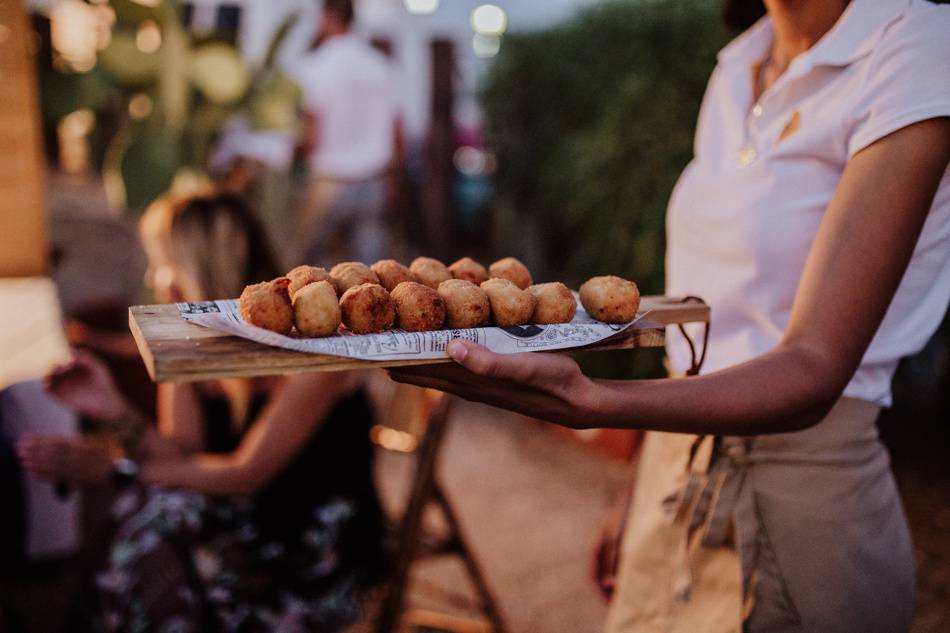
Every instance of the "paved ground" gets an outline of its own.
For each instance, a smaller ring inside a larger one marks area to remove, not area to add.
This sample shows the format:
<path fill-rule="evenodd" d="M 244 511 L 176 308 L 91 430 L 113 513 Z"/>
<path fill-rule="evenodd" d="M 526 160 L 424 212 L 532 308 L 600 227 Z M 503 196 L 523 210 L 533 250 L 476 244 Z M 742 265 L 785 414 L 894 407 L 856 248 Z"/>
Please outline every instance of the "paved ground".
<path fill-rule="evenodd" d="M 589 580 L 589 554 L 601 520 L 628 476 L 625 464 L 609 460 L 535 422 L 477 405 L 465 404 L 459 408 L 448 431 L 439 474 L 503 612 L 512 632 L 574 633 L 599 630 L 606 608 Z M 450 560 L 421 563 L 413 583 L 413 604 L 421 606 L 452 606 L 442 589 L 449 588 L 471 596 L 460 565 Z M 411 457 L 387 453 L 380 462 L 382 490 L 391 507 L 404 492 Z"/>

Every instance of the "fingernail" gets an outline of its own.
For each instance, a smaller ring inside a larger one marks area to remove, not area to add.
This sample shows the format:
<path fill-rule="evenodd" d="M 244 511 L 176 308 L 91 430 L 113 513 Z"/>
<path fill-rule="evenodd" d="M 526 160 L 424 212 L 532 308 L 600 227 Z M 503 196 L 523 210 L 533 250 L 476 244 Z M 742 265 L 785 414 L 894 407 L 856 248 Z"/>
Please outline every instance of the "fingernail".
<path fill-rule="evenodd" d="M 467 347 L 460 340 L 456 339 L 448 343 L 447 351 L 450 357 L 457 362 L 462 362 L 467 357 L 468 351 Z"/>

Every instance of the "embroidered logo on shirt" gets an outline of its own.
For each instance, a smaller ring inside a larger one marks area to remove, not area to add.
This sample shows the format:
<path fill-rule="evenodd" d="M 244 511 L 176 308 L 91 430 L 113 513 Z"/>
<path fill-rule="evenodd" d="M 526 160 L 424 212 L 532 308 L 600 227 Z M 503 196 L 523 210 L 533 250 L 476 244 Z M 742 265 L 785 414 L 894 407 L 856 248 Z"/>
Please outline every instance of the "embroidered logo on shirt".
<path fill-rule="evenodd" d="M 781 142 L 793 134 L 798 131 L 800 123 L 800 112 L 796 110 L 791 116 L 788 122 L 783 129 L 779 137 L 777 142 Z"/>

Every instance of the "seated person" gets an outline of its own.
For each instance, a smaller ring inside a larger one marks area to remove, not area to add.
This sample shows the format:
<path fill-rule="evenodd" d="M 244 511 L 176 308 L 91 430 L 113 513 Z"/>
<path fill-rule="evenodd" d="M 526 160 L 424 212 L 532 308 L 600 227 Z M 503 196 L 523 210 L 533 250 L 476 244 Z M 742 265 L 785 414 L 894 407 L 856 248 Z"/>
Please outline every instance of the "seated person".
<path fill-rule="evenodd" d="M 312 373 L 284 378 L 255 378 L 159 385 L 157 431 L 138 421 L 118 394 L 105 367 L 81 352 L 71 365 L 51 375 L 49 391 L 86 416 L 115 425 L 128 459 L 113 462 L 109 449 L 87 440 L 35 435 L 22 438 L 17 447 L 23 464 L 33 473 L 59 481 L 89 484 L 107 481 L 121 464 L 126 483 L 113 508 L 119 522 L 105 570 L 96 579 L 103 628 L 112 631 L 335 631 L 359 616 L 358 590 L 383 571 L 383 517 L 371 478 L 372 450 L 368 437 L 372 414 L 357 374 Z M 235 197 L 221 195 L 178 202 L 158 201 L 146 213 L 140 227 L 150 263 L 149 278 L 159 301 L 197 301 L 238 296 L 244 286 L 280 275 L 260 223 Z"/>

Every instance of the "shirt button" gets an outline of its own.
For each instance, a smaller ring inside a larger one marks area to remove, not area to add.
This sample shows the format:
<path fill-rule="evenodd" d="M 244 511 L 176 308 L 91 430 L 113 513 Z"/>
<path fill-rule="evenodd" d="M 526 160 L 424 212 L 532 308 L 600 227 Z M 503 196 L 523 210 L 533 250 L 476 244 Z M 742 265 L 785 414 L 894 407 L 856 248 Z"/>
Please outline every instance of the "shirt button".
<path fill-rule="evenodd" d="M 756 103 L 752 109 L 752 115 L 757 118 L 761 117 L 763 113 L 763 109 L 761 105 L 757 104 Z"/>
<path fill-rule="evenodd" d="M 757 153 L 755 149 L 751 147 L 745 147 L 739 150 L 738 159 L 739 165 L 743 167 L 747 166 L 753 162 L 757 156 Z"/>

